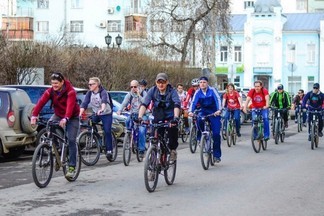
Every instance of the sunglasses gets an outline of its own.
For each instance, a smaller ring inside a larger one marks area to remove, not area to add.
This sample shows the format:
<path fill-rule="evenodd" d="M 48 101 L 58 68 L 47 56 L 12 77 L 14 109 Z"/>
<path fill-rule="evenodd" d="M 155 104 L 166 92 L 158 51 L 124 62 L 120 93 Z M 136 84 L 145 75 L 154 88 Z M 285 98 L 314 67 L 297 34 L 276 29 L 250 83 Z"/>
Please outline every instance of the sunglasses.
<path fill-rule="evenodd" d="M 137 88 L 137 86 L 130 86 L 131 90 L 133 88 Z"/>
<path fill-rule="evenodd" d="M 312 88 L 314 89 L 318 89 L 320 88 L 314 87 Z"/>
<path fill-rule="evenodd" d="M 65 79 L 64 78 L 61 74 L 55 73 L 54 72 L 51 76 L 52 80 L 53 78 L 56 79 L 57 79 L 61 81 Z"/>
<path fill-rule="evenodd" d="M 157 83 L 160 84 L 166 84 L 167 82 L 163 80 L 158 80 Z"/>
<path fill-rule="evenodd" d="M 89 83 L 88 86 L 92 86 L 96 84 L 97 83 Z"/>

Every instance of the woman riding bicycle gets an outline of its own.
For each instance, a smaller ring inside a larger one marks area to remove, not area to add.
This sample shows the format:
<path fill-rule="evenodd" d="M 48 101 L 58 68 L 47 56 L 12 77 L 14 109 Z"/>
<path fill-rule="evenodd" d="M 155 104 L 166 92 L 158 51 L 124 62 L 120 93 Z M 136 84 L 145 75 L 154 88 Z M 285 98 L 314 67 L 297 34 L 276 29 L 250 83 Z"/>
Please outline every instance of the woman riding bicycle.
<path fill-rule="evenodd" d="M 78 134 L 79 128 L 79 116 L 80 108 L 77 103 L 76 92 L 73 87 L 71 83 L 63 77 L 62 73 L 56 72 L 51 75 L 51 83 L 52 87 L 46 90 L 41 97 L 35 107 L 32 114 L 31 121 L 32 125 L 36 124 L 37 117 L 44 106 L 51 99 L 54 112 L 49 121 L 60 121 L 59 125 L 64 128 L 66 126 L 67 135 L 69 143 L 69 168 L 66 174 L 66 178 L 71 178 L 75 175 L 76 157 L 76 138 Z"/>
<path fill-rule="evenodd" d="M 224 126 L 226 131 L 227 123 L 230 117 L 230 112 L 234 112 L 234 116 L 236 127 L 236 132 L 238 137 L 240 137 L 241 136 L 240 131 L 240 117 L 241 109 L 243 108 L 243 104 L 242 99 L 240 95 L 235 89 L 235 87 L 233 83 L 229 83 L 226 88 L 226 93 L 223 94 L 223 104 L 222 102 L 224 109 L 225 107 L 227 108 L 224 116 Z"/>
<path fill-rule="evenodd" d="M 87 93 L 84 100 L 81 105 L 80 116 L 84 113 L 90 103 L 92 109 L 95 114 L 93 121 L 98 122 L 102 121 L 104 133 L 106 150 L 106 157 L 108 160 L 112 158 L 113 155 L 112 150 L 113 150 L 112 143 L 112 136 L 111 132 L 112 128 L 112 109 L 113 105 L 109 94 L 103 87 L 99 78 L 97 77 L 89 78 L 89 83 L 88 85 L 90 90 Z"/>
<path fill-rule="evenodd" d="M 262 116 L 264 123 L 264 137 L 265 141 L 269 140 L 270 133 L 269 120 L 269 94 L 267 89 L 263 87 L 263 85 L 262 81 L 258 80 L 254 82 L 254 88 L 249 91 L 248 94 L 243 110 L 246 114 L 247 113 L 247 109 L 250 101 L 252 101 L 251 108 L 252 108 L 252 123 L 256 118 L 257 116 L 255 111 L 253 109 L 262 109 Z"/>

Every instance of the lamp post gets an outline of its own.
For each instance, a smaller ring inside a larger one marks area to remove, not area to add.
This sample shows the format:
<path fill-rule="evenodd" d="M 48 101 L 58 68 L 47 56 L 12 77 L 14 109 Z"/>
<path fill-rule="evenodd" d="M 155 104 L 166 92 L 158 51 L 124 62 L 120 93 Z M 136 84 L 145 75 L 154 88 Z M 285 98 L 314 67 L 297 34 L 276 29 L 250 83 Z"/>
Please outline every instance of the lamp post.
<path fill-rule="evenodd" d="M 118 47 L 119 49 L 122 42 L 122 38 L 123 39 L 118 33 L 118 37 L 117 35 L 115 39 L 117 46 L 118 44 Z"/>
<path fill-rule="evenodd" d="M 109 49 L 109 44 L 110 46 L 112 39 L 112 35 L 111 37 L 108 33 L 106 37 L 105 35 L 105 42 L 107 45 Z"/>

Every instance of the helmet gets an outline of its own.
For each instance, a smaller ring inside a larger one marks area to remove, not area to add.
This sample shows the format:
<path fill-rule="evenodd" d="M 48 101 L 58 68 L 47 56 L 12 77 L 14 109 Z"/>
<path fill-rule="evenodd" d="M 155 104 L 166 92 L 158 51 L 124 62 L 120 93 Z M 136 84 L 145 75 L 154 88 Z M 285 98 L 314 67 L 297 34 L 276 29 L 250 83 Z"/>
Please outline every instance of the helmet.
<path fill-rule="evenodd" d="M 146 86 L 147 85 L 147 81 L 144 79 L 143 79 L 139 81 L 139 84 L 142 85 Z"/>
<path fill-rule="evenodd" d="M 194 78 L 193 80 L 192 78 L 191 85 L 198 85 L 199 83 L 199 79 L 198 78 Z"/>

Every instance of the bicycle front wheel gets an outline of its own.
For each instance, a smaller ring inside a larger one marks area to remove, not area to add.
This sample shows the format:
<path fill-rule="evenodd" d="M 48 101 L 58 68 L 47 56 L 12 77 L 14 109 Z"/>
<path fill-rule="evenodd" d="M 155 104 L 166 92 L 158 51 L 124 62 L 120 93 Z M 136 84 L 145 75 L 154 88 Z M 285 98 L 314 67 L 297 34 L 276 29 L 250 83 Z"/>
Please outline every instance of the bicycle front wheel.
<path fill-rule="evenodd" d="M 279 140 L 280 132 L 279 133 L 280 129 L 280 122 L 277 118 L 275 121 L 275 130 L 274 134 L 275 144 L 278 144 Z"/>
<path fill-rule="evenodd" d="M 302 115 L 298 114 L 297 119 L 298 127 L 297 125 L 298 132 L 301 132 L 302 130 L 302 121 L 301 116 Z"/>
<path fill-rule="evenodd" d="M 65 161 L 63 163 L 63 172 L 66 179 L 67 180 L 70 182 L 71 182 L 75 181 L 78 177 L 81 169 L 81 157 L 80 148 L 78 144 L 76 144 L 76 162 L 74 174 L 72 177 L 66 177 L 66 173 L 67 173 L 69 167 L 70 157 L 71 156 L 70 153 L 68 145 L 67 147 L 66 145 L 63 153 L 64 157 L 63 157 Z"/>
<path fill-rule="evenodd" d="M 254 127 L 253 125 L 251 136 L 251 140 L 252 146 L 255 152 L 258 153 L 260 152 L 261 148 L 261 142 L 258 132 L 259 134 L 258 127 L 256 124 Z M 254 137 L 254 134 L 257 134 L 257 137 Z M 257 138 L 259 139 L 256 139 Z"/>
<path fill-rule="evenodd" d="M 177 164 L 177 160 L 170 162 L 169 160 L 168 163 L 168 168 L 164 170 L 164 175 L 165 181 L 168 185 L 172 185 L 175 179 L 176 173 Z"/>
<path fill-rule="evenodd" d="M 227 139 L 226 139 L 228 147 L 231 147 L 232 143 L 232 131 L 233 129 L 231 124 L 229 120 L 227 126 L 226 135 Z"/>
<path fill-rule="evenodd" d="M 197 148 L 197 127 L 196 129 L 195 125 L 193 125 L 190 130 L 190 136 L 189 145 L 191 153 L 195 153 Z"/>
<path fill-rule="evenodd" d="M 39 188 L 43 188 L 47 186 L 49 183 L 51 179 L 53 172 L 53 155 L 51 149 L 52 149 L 48 143 L 43 143 L 39 144 L 34 152 L 32 160 L 32 174 L 34 182 Z"/>
<path fill-rule="evenodd" d="M 111 158 L 107 158 L 108 161 L 112 162 L 116 160 L 118 152 L 117 140 L 115 135 L 112 131 L 112 148 L 113 148 L 112 152 L 112 156 Z"/>
<path fill-rule="evenodd" d="M 210 161 L 211 157 L 210 151 L 210 147 L 207 140 L 206 135 L 202 135 L 201 139 L 200 152 L 200 157 L 202 166 L 204 170 L 208 170 L 209 168 Z"/>
<path fill-rule="evenodd" d="M 155 145 L 152 145 L 148 150 L 145 157 L 144 172 L 144 181 L 146 189 L 150 192 L 153 192 L 156 188 L 158 181 L 159 173 L 158 162 L 157 153 L 157 149 Z"/>
<path fill-rule="evenodd" d="M 131 157 L 131 153 L 132 145 L 131 146 L 132 133 L 130 132 L 126 132 L 124 139 L 123 146 L 123 161 L 125 166 L 128 166 L 130 162 Z"/>
<path fill-rule="evenodd" d="M 96 164 L 98 162 L 100 155 L 101 149 L 100 151 L 100 146 L 98 138 L 94 134 L 89 131 L 84 131 L 79 135 L 77 143 L 79 144 L 80 150 L 81 159 L 82 163 L 86 165 L 87 166 L 92 166 Z"/>
<path fill-rule="evenodd" d="M 311 125 L 311 148 L 313 151 L 315 144 L 315 138 L 316 140 L 315 136 L 317 136 L 315 134 L 316 130 L 315 125 L 313 122 Z"/>

